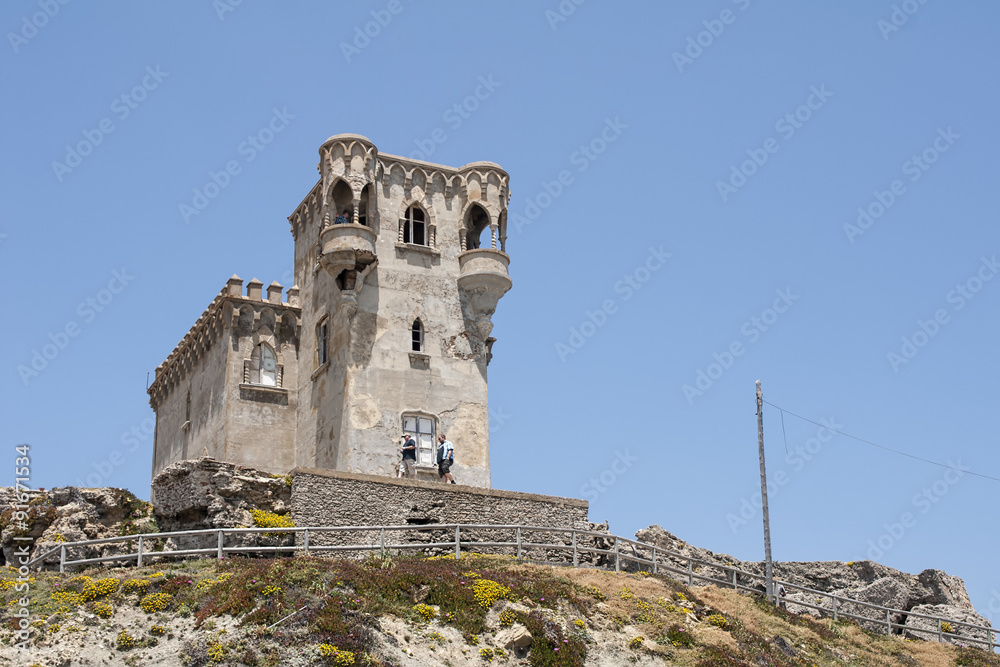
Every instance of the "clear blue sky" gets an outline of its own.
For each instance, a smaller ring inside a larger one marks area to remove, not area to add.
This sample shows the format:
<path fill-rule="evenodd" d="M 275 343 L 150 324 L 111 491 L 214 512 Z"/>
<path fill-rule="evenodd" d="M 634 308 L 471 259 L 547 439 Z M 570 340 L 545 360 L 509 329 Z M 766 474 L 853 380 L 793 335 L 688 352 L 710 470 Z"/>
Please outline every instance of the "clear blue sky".
<path fill-rule="evenodd" d="M 752 560 L 763 556 L 759 511 L 751 507 L 758 484 L 754 382 L 760 378 L 769 402 L 888 447 L 999 478 L 997 387 L 1000 232 L 996 225 L 998 6 L 985 2 L 902 2 L 916 13 L 893 15 L 893 2 L 780 3 L 751 0 L 674 3 L 585 2 L 563 17 L 557 1 L 500 3 L 322 2 L 51 3 L 16 0 L 2 4 L 4 88 L 0 260 L 6 294 L 4 428 L 11 472 L 14 444 L 31 443 L 33 483 L 47 487 L 97 480 L 148 495 L 152 440 L 146 381 L 233 273 L 291 285 L 292 244 L 287 217 L 316 180 L 317 147 L 330 135 L 353 131 L 370 137 L 382 151 L 456 165 L 483 159 L 500 163 L 511 174 L 511 290 L 499 304 L 490 382 L 493 487 L 591 499 L 591 517 L 626 535 L 655 522 L 697 545 Z M 881 540 L 879 561 L 912 573 L 933 567 L 963 577 L 980 612 L 1000 611 L 997 517 L 999 482 L 939 468 L 863 444 L 765 406 L 775 559 L 862 559 Z M 180 209 L 231 160 L 240 171 L 187 222 Z M 243 143 L 270 123 L 277 109 L 282 129 L 258 150 Z M 51 357 L 36 375 L 23 372 L 46 346 Z"/>

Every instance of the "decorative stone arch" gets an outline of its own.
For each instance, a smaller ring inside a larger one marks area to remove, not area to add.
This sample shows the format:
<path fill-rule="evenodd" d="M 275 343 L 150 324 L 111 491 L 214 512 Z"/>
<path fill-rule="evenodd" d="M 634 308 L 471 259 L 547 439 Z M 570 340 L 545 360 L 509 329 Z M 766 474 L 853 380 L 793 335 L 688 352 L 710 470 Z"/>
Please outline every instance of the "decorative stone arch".
<path fill-rule="evenodd" d="M 432 187 L 435 171 L 429 171 L 421 166 L 417 165 L 410 168 L 406 173 L 406 188 L 410 190 L 415 188 L 419 188 L 421 192 L 428 192 Z"/>
<path fill-rule="evenodd" d="M 236 321 L 236 328 L 238 335 L 245 335 L 253 332 L 255 321 L 255 310 L 252 304 L 244 304 L 234 314 Z"/>
<path fill-rule="evenodd" d="M 488 202 L 482 199 L 466 200 L 461 213 L 461 223 L 459 227 L 459 234 L 460 252 L 478 247 L 470 241 L 474 234 L 478 242 L 478 235 L 488 226 L 491 230 L 491 247 L 496 249 L 497 245 L 496 227 L 498 223 L 498 216 Z M 473 228 L 474 223 L 472 214 L 475 207 L 480 209 L 486 214 L 486 226 L 480 226 L 478 230 Z"/>
<path fill-rule="evenodd" d="M 359 199 L 350 180 L 339 176 L 332 179 L 324 195 L 326 203 L 321 228 L 334 224 L 335 219 L 347 208 L 349 217 L 355 201 Z"/>
<path fill-rule="evenodd" d="M 257 331 L 255 332 L 255 336 L 260 334 L 261 331 L 266 331 L 271 337 L 273 341 L 273 333 L 276 329 L 277 315 L 273 308 L 265 307 L 260 310 L 257 320 Z"/>
<path fill-rule="evenodd" d="M 411 198 L 404 199 L 399 211 L 398 220 L 398 233 L 397 242 L 401 244 L 405 243 L 404 238 L 404 224 L 406 221 L 406 215 L 409 208 L 415 206 L 422 210 L 424 214 L 427 227 L 427 246 L 431 248 L 436 248 L 436 232 L 437 224 L 434 209 L 425 199 Z"/>

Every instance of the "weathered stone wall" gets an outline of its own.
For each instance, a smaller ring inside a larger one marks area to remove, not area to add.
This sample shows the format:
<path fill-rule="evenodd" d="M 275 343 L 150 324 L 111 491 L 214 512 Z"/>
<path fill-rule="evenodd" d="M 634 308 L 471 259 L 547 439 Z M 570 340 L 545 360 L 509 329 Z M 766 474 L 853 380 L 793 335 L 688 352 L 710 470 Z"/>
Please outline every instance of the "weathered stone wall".
<path fill-rule="evenodd" d="M 588 502 L 583 500 L 444 484 L 417 480 L 386 478 L 362 474 L 312 469 L 296 468 L 292 473 L 291 511 L 297 526 L 315 526 L 412 525 L 415 529 L 448 523 L 485 524 L 517 524 L 585 529 L 594 529 L 588 521 Z M 343 543 L 330 535 L 310 535 L 311 544 Z M 352 535 L 355 544 L 360 539 L 378 540 L 377 533 L 365 536 Z M 553 535 L 538 535 L 537 541 L 554 542 Z M 511 541 L 511 531 L 498 540 Z M 454 539 L 438 533 L 436 539 Z M 413 539 L 414 534 L 407 532 L 406 539 Z"/>
<path fill-rule="evenodd" d="M 299 308 L 280 301 L 281 286 L 274 284 L 269 289 L 277 290 L 273 302 L 264 294 L 260 281 L 251 281 L 243 294 L 242 280 L 234 276 L 178 347 L 157 371 L 157 378 L 151 389 L 151 402 L 157 414 L 153 469 L 154 477 L 172 463 L 200 457 L 211 457 L 278 473 L 286 473 L 295 465 L 294 454 L 296 434 L 298 324 Z M 275 351 L 282 378 L 281 386 L 265 386 L 245 376 L 245 362 L 251 359 L 255 348 L 264 342 Z M 289 299 L 297 302 L 297 295 L 289 289 Z M 197 347 L 197 355 L 189 350 Z"/>
<path fill-rule="evenodd" d="M 227 398 L 225 450 L 211 456 L 273 473 L 285 474 L 295 466 L 294 456 L 296 431 L 298 353 L 297 312 L 285 304 L 246 299 L 242 304 L 234 300 L 230 306 L 235 310 L 229 320 L 232 324 L 229 334 L 230 359 L 225 386 Z M 252 356 L 256 347 L 262 343 L 270 346 L 276 354 L 277 362 L 282 368 L 282 387 L 271 387 L 245 382 L 244 365 Z M 202 452 L 195 450 L 191 456 L 201 456 Z"/>
<path fill-rule="evenodd" d="M 228 337 L 223 333 L 218 339 L 213 339 L 213 344 L 194 362 L 188 375 L 168 392 L 155 407 L 156 413 L 153 465 L 153 476 L 172 463 L 200 456 L 224 457 L 224 447 L 226 427 L 227 394 L 225 390 L 229 361 Z M 185 428 L 187 414 L 187 401 L 190 394 L 190 424 Z"/>

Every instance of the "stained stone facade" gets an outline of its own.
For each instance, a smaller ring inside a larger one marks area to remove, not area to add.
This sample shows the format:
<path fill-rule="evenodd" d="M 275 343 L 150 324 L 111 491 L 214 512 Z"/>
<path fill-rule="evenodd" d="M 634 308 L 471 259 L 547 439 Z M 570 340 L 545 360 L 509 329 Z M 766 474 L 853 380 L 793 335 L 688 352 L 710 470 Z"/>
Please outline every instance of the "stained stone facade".
<path fill-rule="evenodd" d="M 477 162 L 454 168 L 381 153 L 366 137 L 337 134 L 320 146 L 319 180 L 289 217 L 294 244 L 295 286 L 287 290 L 276 282 L 265 288 L 256 278 L 246 284 L 235 275 L 158 370 L 148 393 L 157 418 L 153 476 L 174 462 L 205 456 L 283 474 L 298 466 L 395 477 L 400 457 L 399 436 L 405 430 L 416 433 L 420 443 L 418 477 L 437 479 L 432 457 L 437 434 L 444 433 L 456 446 L 455 475 L 460 484 L 490 488 L 487 370 L 492 354 L 492 317 L 498 301 L 511 286 L 505 249 L 509 175 L 495 163 Z"/>

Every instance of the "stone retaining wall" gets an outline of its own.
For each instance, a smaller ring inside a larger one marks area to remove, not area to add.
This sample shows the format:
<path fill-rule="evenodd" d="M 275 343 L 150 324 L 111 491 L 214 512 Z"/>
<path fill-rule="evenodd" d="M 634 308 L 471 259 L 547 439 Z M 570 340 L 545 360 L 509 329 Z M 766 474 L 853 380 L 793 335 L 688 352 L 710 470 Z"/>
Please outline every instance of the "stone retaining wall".
<path fill-rule="evenodd" d="M 588 514 L 589 503 L 584 500 L 421 481 L 308 468 L 297 468 L 292 471 L 291 511 L 297 526 L 424 525 L 438 523 L 497 524 L 521 524 L 589 529 Z"/>

